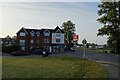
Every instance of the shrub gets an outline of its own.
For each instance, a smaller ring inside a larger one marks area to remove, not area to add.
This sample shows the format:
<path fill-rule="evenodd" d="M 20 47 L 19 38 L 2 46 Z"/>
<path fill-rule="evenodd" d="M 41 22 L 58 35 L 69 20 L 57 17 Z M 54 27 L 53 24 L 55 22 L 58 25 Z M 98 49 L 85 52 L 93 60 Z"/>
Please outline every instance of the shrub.
<path fill-rule="evenodd" d="M 19 48 L 19 46 L 15 44 L 10 46 L 2 45 L 2 52 L 5 52 L 10 53 L 14 51 L 17 51 Z"/>

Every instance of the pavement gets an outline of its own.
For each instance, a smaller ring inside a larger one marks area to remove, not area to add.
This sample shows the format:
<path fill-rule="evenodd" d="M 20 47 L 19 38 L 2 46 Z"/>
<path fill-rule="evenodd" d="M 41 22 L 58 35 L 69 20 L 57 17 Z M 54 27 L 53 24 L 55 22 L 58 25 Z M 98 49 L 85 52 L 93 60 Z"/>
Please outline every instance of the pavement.
<path fill-rule="evenodd" d="M 93 61 L 99 63 L 108 70 L 108 78 L 120 78 L 120 75 L 118 75 L 118 71 L 120 71 L 118 69 L 120 68 L 119 64 L 118 64 L 120 60 L 119 61 L 120 57 L 120 56 L 115 54 L 105 53 L 99 53 L 87 52 L 86 50 L 85 54 L 86 52 L 86 59 L 88 59 Z M 74 57 L 83 58 L 83 55 L 84 51 L 80 50 L 76 50 L 75 52 L 67 51 L 69 52 L 62 53 L 52 54 L 48 56 L 67 56 Z M 43 57 L 41 55 L 37 56 L 39 55 L 35 56 L 37 55 L 22 56 L 13 56 L 9 54 L 5 53 L 2 55 L 1 51 L 0 54 L 0 56 L 1 54 L 3 58 L 6 57 L 20 57 L 18 58 L 23 57 L 34 57 L 32 56 L 37 57 L 41 57 L 39 56 Z"/>

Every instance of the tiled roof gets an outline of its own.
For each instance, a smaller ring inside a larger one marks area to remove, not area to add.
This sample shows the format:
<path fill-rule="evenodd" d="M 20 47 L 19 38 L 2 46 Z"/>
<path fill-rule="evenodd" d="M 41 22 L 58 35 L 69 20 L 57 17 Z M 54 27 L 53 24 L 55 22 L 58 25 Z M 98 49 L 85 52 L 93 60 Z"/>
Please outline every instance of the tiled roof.
<path fill-rule="evenodd" d="M 30 29 L 22 27 L 26 32 L 26 33 L 30 34 L 31 31 L 34 31 L 35 33 L 39 31 L 41 33 L 42 33 L 46 30 L 48 30 L 52 33 L 56 32 L 58 29 L 63 33 L 63 32 L 58 26 L 54 29 Z"/>

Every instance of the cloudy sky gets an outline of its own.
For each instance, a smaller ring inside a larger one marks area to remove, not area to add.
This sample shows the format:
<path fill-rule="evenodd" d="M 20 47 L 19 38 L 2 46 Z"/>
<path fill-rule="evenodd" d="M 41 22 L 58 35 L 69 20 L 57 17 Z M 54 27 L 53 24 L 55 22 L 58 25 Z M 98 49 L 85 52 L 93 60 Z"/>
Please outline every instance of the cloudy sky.
<path fill-rule="evenodd" d="M 94 42 L 98 44 L 105 44 L 107 39 L 106 36 L 101 37 L 97 37 L 97 30 L 103 26 L 95 20 L 98 18 L 97 11 L 98 11 L 98 7 L 97 7 L 100 2 L 1 2 L 0 5 L 0 37 L 4 37 L 8 35 L 12 36 L 16 35 L 16 33 L 21 27 L 30 28 L 40 29 L 43 28 L 54 28 L 57 26 L 61 26 L 63 22 L 70 20 L 74 23 L 75 23 L 76 31 L 80 38 L 79 39 L 79 43 L 81 43 L 81 42 L 84 38 L 87 39 L 88 42 Z"/>

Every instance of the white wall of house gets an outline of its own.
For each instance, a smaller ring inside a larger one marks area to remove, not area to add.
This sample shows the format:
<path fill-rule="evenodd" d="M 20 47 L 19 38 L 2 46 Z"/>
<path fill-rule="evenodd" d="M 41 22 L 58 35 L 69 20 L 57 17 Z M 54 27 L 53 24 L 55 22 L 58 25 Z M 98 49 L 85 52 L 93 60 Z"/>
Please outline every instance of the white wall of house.
<path fill-rule="evenodd" d="M 63 33 L 59 33 L 60 34 L 59 38 L 57 35 L 59 34 L 57 33 L 52 33 L 52 44 L 64 44 L 64 34 Z M 60 39 L 60 42 L 56 42 L 56 39 Z"/>

